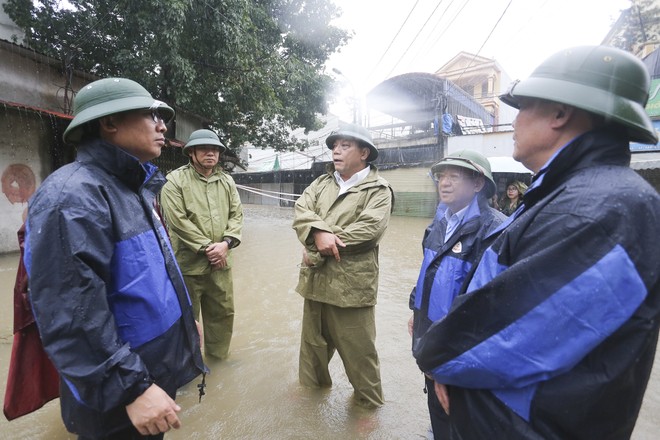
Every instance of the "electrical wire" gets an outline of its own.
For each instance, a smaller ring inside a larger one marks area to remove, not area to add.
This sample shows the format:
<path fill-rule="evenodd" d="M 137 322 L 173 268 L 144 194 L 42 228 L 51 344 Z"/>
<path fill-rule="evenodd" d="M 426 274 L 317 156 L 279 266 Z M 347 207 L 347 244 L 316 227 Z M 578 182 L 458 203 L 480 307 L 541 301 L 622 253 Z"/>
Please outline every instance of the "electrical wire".
<path fill-rule="evenodd" d="M 291 202 L 295 202 L 297 200 L 268 194 L 267 195 L 266 191 L 259 189 L 242 185 L 236 184 L 236 187 L 245 191 L 265 197 L 270 198 Z M 292 196 L 298 197 L 302 194 L 290 194 Z M 290 195 L 285 193 L 278 193 L 284 195 Z M 277 194 L 277 192 L 273 192 Z"/>
<path fill-rule="evenodd" d="M 117 9 L 121 2 L 117 1 L 114 6 L 114 7 L 107 12 L 101 17 L 91 26 L 78 38 L 74 41 L 71 47 L 77 47 L 78 43 L 87 37 L 89 33 L 95 29 L 99 24 L 104 23 L 108 24 L 106 19 L 110 14 L 114 13 L 116 9 Z"/>
<path fill-rule="evenodd" d="M 462 13 L 463 9 L 469 4 L 471 0 L 466 0 L 445 28 L 438 36 L 431 46 L 429 50 L 436 46 L 444 34 L 449 30 L 456 20 L 458 16 Z"/>
<path fill-rule="evenodd" d="M 419 48 L 415 55 L 412 59 L 414 60 L 417 59 L 421 51 L 425 48 L 427 43 L 434 34 L 435 34 L 436 30 L 442 21 L 450 7 L 452 6 L 455 0 L 451 0 L 442 13 L 439 20 L 435 24 L 432 30 L 427 34 L 426 38 Z M 441 34 L 442 35 L 448 28 L 447 26 Z M 459 9 L 458 13 L 462 12 Z M 470 1 L 467 0 L 466 3 Z"/>
<path fill-rule="evenodd" d="M 399 59 L 386 76 L 389 77 L 406 55 L 408 51 L 415 42 L 423 30 L 442 4 L 441 0 L 436 6 L 432 12 L 424 23 L 419 30 L 409 45 L 403 53 Z"/>
<path fill-rule="evenodd" d="M 369 74 L 367 79 L 370 79 L 390 49 L 397 38 L 410 17 L 416 8 L 420 0 L 417 0 L 411 9 L 404 21 L 384 52 Z"/>
<path fill-rule="evenodd" d="M 490 38 L 509 8 L 513 1 L 514 0 L 509 0 L 509 2 L 495 24 L 489 33 L 477 52 L 473 57 L 471 61 L 468 63 L 459 76 L 455 81 L 451 82 L 448 88 L 447 93 L 451 90 L 452 85 L 460 80 L 462 76 L 472 64 L 472 63 L 479 55 L 481 51 Z"/>

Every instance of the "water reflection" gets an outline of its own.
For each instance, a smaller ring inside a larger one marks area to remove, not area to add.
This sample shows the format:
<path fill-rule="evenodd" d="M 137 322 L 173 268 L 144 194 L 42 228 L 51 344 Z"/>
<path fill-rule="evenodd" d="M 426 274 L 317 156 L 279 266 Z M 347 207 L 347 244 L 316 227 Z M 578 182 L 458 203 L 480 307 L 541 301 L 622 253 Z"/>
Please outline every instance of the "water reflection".
<path fill-rule="evenodd" d="M 334 383 L 331 389 L 311 390 L 300 387 L 297 382 L 297 365 L 303 300 L 295 291 L 301 250 L 291 226 L 292 209 L 283 208 L 246 206 L 245 212 L 244 242 L 236 249 L 234 270 L 236 317 L 230 359 L 211 366 L 212 373 L 207 379 L 207 394 L 199 405 L 195 381 L 181 391 L 177 401 L 182 407 L 182 429 L 167 434 L 167 439 L 425 439 L 429 425 L 422 377 L 410 354 L 410 341 L 406 327 L 410 313 L 407 307 L 408 296 L 416 277 L 421 258 L 421 237 L 429 219 L 393 217 L 381 247 L 379 303 L 376 308 L 378 334 L 377 339 L 386 404 L 373 412 L 356 406 L 352 402 L 352 388 L 347 380 L 339 357 L 335 356 L 330 366 Z M 0 439 L 75 439 L 63 429 L 59 414 L 59 403 L 55 400 L 36 413 L 10 422 L 0 420 Z M 10 352 L 12 313 L 11 302 L 17 254 L 0 256 L 0 284 L 5 306 L 0 311 L 0 390 L 3 396 Z M 660 379 L 655 371 L 633 439 L 640 440 L 656 438 L 660 423 L 656 416 L 660 410 Z"/>

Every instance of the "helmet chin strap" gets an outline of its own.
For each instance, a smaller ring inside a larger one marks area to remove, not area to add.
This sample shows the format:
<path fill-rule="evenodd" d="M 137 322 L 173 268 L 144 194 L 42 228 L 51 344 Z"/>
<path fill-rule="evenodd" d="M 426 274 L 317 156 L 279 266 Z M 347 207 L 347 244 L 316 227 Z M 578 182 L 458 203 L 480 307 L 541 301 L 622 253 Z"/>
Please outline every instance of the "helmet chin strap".
<path fill-rule="evenodd" d="M 206 176 L 210 175 L 212 171 L 217 165 L 217 163 L 213 167 L 209 168 L 204 167 L 199 161 L 197 157 L 197 149 L 193 147 L 192 149 L 192 153 L 190 156 L 193 166 L 197 171 Z"/>

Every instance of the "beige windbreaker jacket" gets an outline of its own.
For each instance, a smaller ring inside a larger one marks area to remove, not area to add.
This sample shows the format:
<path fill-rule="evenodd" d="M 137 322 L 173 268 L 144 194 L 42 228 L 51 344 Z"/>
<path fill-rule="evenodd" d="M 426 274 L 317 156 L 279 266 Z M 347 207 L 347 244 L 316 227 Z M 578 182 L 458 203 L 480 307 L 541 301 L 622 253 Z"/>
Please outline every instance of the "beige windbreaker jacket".
<path fill-rule="evenodd" d="M 305 298 L 342 307 L 357 307 L 372 306 L 376 304 L 378 281 L 378 245 L 385 232 L 389 221 L 393 200 L 393 194 L 388 182 L 378 175 L 377 169 L 372 165 L 369 174 L 363 181 L 351 188 L 344 194 L 338 197 L 339 187 L 332 173 L 335 169 L 330 165 L 328 174 L 319 177 L 307 187 L 295 205 L 295 216 L 293 227 L 313 263 L 310 268 L 302 264 L 296 291 Z M 347 245 L 340 249 L 341 262 L 337 262 L 334 257 L 326 257 L 319 254 L 315 246 L 312 232 L 316 229 L 334 233 Z"/>

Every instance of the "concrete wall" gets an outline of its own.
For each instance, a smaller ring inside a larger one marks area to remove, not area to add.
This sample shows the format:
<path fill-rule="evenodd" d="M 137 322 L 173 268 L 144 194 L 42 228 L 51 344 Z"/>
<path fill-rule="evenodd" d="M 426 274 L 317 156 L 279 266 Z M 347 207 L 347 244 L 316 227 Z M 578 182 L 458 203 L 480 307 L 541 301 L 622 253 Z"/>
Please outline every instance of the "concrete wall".
<path fill-rule="evenodd" d="M 507 156 L 511 157 L 513 153 L 513 131 L 507 131 L 505 132 L 498 132 L 492 133 L 457 136 L 448 137 L 448 154 L 461 150 L 473 150 L 479 152 L 487 157 L 502 156 Z"/>
<path fill-rule="evenodd" d="M 394 191 L 395 201 L 393 215 L 420 217 L 433 217 L 437 204 L 437 194 L 436 187 L 432 179 L 428 175 L 429 167 L 414 167 L 412 168 L 401 168 L 379 171 L 381 176 L 385 178 L 390 184 Z"/>
<path fill-rule="evenodd" d="M 18 245 L 16 233 L 22 224 L 22 213 L 27 207 L 27 200 L 50 172 L 49 151 L 53 141 L 53 127 L 49 117 L 42 117 L 38 113 L 6 107 L 0 107 L 0 132 L 4 134 L 0 139 L 0 171 L 2 178 L 2 195 L 0 195 L 0 253 L 10 252 L 18 250 Z"/>
<path fill-rule="evenodd" d="M 30 196 L 52 170 L 54 166 L 61 165 L 72 159 L 72 155 L 63 151 L 61 141 L 62 129 L 66 119 L 21 107 L 26 106 L 61 113 L 65 111 L 64 88 L 65 82 L 58 62 L 16 44 L 0 40 L 0 100 L 11 103 L 18 103 L 18 107 L 11 105 L 0 105 L 0 172 L 2 176 L 3 193 L 0 197 L 0 253 L 9 252 L 18 250 L 16 233 L 22 223 L 22 213 L 27 205 L 24 199 Z M 92 76 L 75 73 L 72 86 L 77 90 L 90 80 Z"/>
<path fill-rule="evenodd" d="M 249 186 L 257 191 L 263 191 L 264 194 L 260 194 L 239 188 L 238 189 L 239 194 L 242 204 L 249 204 L 290 207 L 293 207 L 293 202 L 289 202 L 285 200 L 279 200 L 274 192 L 285 193 L 290 194 L 294 193 L 294 183 L 286 183 L 254 183 Z M 281 196 L 287 199 L 294 198 L 290 196 Z"/>
<path fill-rule="evenodd" d="M 61 67 L 58 61 L 44 56 L 21 46 L 4 41 L 0 41 L 0 58 L 2 62 L 0 66 L 0 99 L 6 101 L 13 102 L 57 112 L 65 112 L 69 106 L 65 100 L 65 79 L 61 72 Z M 73 76 L 71 87 L 76 91 L 95 78 L 91 76 L 82 77 L 80 73 Z M 72 101 L 73 95 L 69 92 L 68 98 Z"/>

